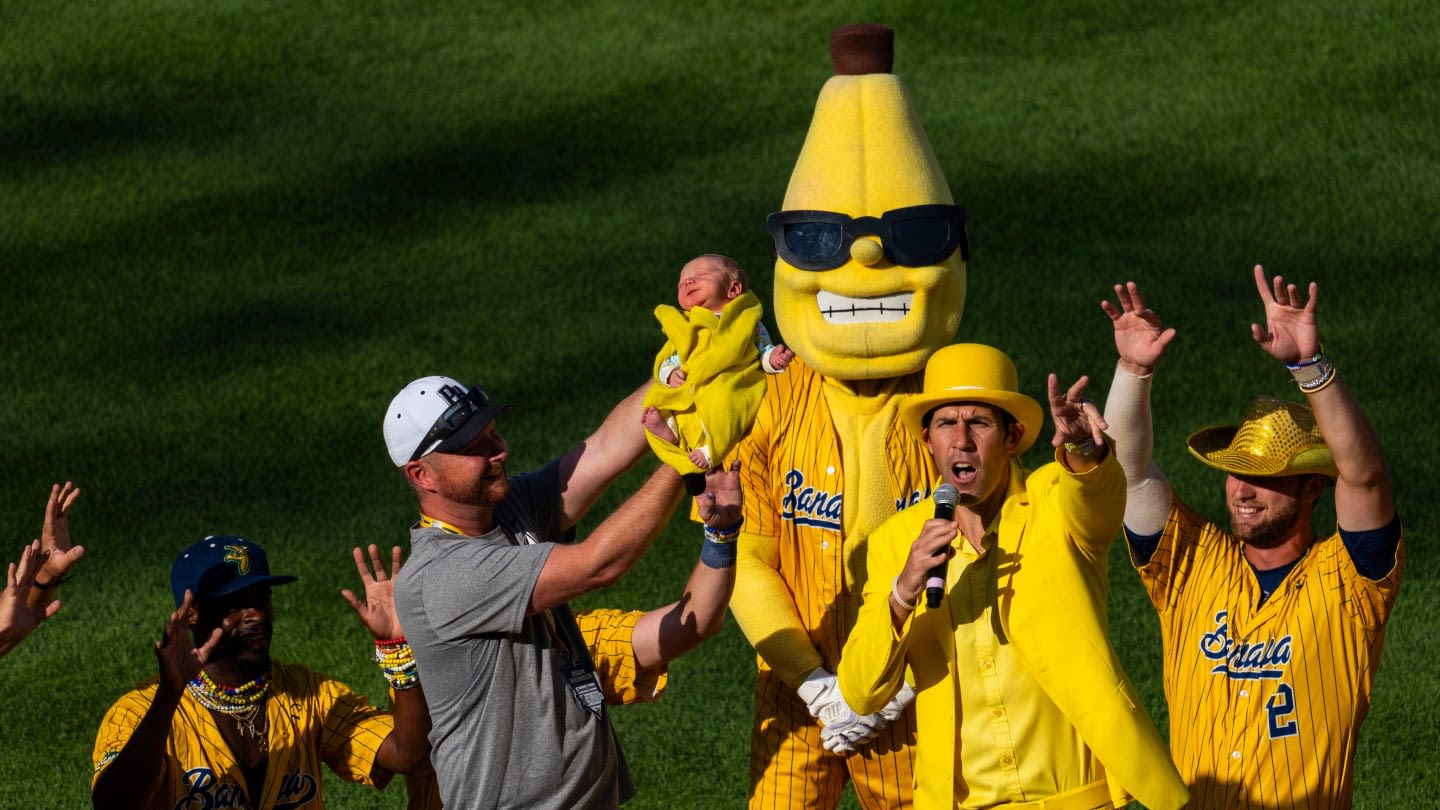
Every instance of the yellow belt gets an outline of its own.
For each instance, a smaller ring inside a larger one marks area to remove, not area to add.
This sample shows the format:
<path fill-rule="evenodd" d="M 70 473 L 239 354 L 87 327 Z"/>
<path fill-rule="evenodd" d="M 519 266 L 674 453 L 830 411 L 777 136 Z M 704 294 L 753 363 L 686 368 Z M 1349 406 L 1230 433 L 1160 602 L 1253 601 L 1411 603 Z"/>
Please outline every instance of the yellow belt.
<path fill-rule="evenodd" d="M 995 810 L 1097 810 L 1101 808 L 1107 809 L 1114 807 L 1107 781 L 1102 779 L 1088 785 L 1058 794 L 1045 799 L 1029 802 L 1010 803 L 998 806 Z"/>

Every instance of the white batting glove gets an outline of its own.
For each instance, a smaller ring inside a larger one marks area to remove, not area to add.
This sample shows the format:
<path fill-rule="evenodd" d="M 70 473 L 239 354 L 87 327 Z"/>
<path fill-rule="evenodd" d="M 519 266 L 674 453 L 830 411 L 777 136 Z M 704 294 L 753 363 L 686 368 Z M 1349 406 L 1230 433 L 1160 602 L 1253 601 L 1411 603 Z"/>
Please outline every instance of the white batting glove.
<path fill-rule="evenodd" d="M 884 723 L 879 718 L 879 714 L 863 715 L 852 715 L 854 721 L 823 726 L 821 730 L 822 747 L 829 752 L 843 755 L 854 752 L 860 745 L 876 736 Z"/>
<path fill-rule="evenodd" d="M 818 666 L 796 690 L 799 697 L 804 700 L 811 715 L 819 721 L 822 727 L 822 746 L 834 753 L 849 753 L 855 749 L 850 736 L 855 735 L 859 740 L 868 739 L 878 733 L 878 727 L 872 728 L 873 722 L 853 711 L 845 701 L 839 689 L 837 676 Z"/>
<path fill-rule="evenodd" d="M 896 719 L 915 698 L 915 691 L 903 681 L 900 690 L 880 711 L 872 714 L 858 716 L 857 721 L 842 728 L 822 727 L 822 745 L 826 750 L 838 753 L 848 753 L 876 736 L 883 728 Z"/>

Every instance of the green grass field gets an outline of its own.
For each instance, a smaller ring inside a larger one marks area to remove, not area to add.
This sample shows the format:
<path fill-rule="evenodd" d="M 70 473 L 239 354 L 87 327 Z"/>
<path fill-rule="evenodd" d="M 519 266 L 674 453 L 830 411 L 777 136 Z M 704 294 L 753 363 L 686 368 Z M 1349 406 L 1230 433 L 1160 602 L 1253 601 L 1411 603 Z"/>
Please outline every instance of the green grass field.
<path fill-rule="evenodd" d="M 1157 455 L 1181 493 L 1209 514 L 1220 511 L 1220 479 L 1183 451 L 1190 429 L 1235 418 L 1255 392 L 1294 393 L 1286 376 L 1247 337 L 1258 309 L 1248 271 L 1256 262 L 1294 279 L 1319 281 L 1325 346 L 1370 413 L 1386 447 L 1409 540 L 1407 573 L 1358 754 L 1357 807 L 1431 807 L 1440 791 L 1440 687 L 1433 617 L 1440 606 L 1433 514 L 1440 440 L 1423 393 L 1440 374 L 1434 319 L 1440 176 L 1440 9 L 1421 0 L 1031 4 L 823 3 L 431 3 L 240 0 L 152 3 L 0 0 L 0 341 L 0 503 L 6 560 L 35 534 L 49 483 L 73 478 L 83 489 L 72 532 L 89 550 L 60 615 L 0 663 L 0 808 L 88 807 L 89 755 L 101 714 L 120 693 L 155 670 L 151 646 L 171 608 L 167 568 L 176 551 L 208 533 L 241 533 L 268 548 L 274 568 L 302 579 L 276 593 L 276 656 L 308 663 L 383 699 L 383 683 L 338 590 L 353 584 L 352 545 L 403 543 L 414 502 L 385 456 L 378 423 L 387 399 L 411 377 L 439 372 L 478 382 L 518 408 L 504 422 L 515 470 L 537 465 L 583 437 L 622 395 L 642 382 L 661 337 L 649 311 L 671 300 L 680 263 L 705 249 L 738 256 L 767 301 L 771 277 L 764 215 L 778 207 L 828 65 L 827 32 L 837 24 L 877 20 L 897 29 L 897 63 L 970 226 L 969 297 L 959 339 L 996 343 L 1013 354 L 1029 393 L 1041 395 L 1045 372 L 1094 374 L 1102 394 L 1114 365 L 1108 325 L 1096 303 L 1116 281 L 1136 279 L 1179 335 L 1156 382 Z M 724 634 L 675 664 L 664 701 L 615 713 L 644 807 L 738 807 L 744 798 L 754 656 L 732 620 Z M 1163 721 L 1157 622 L 1120 554 L 1111 561 L 1113 638 L 1152 711 Z M 698 533 L 678 518 L 634 573 L 582 604 L 648 608 L 674 598 L 698 550 Z M 325 787 L 334 808 L 404 807 L 402 788 L 377 793 L 330 780 Z M 603 514 L 639 481 L 628 476 L 594 514 Z"/>

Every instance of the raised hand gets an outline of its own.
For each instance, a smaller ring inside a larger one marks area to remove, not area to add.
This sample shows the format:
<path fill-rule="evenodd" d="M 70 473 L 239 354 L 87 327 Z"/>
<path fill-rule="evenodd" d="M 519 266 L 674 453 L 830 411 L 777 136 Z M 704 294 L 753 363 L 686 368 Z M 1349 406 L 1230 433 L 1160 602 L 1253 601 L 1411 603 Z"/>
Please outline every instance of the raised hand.
<path fill-rule="evenodd" d="M 187 588 L 181 605 L 172 613 L 160 640 L 154 645 L 158 664 L 161 684 L 173 692 L 184 688 L 189 681 L 197 676 L 209 659 L 212 652 L 222 637 L 222 628 L 215 627 L 206 641 L 197 650 L 191 636 L 189 620 L 193 610 L 194 598 L 192 592 Z"/>
<path fill-rule="evenodd" d="M 52 616 L 60 609 L 61 603 L 57 600 L 38 608 L 28 605 L 28 597 L 37 574 L 43 565 L 44 558 L 39 541 L 34 541 L 23 548 L 19 564 L 9 563 L 4 591 L 0 595 L 0 656 L 4 655 L 38 627 L 40 623 Z"/>
<path fill-rule="evenodd" d="M 1287 363 L 1294 363 L 1314 357 L 1321 350 L 1316 319 L 1316 305 L 1318 285 L 1312 281 L 1308 287 L 1308 301 L 1301 296 L 1295 283 L 1288 284 L 1278 275 L 1268 282 L 1263 267 L 1256 264 L 1254 271 L 1256 286 L 1265 309 L 1266 325 L 1251 324 L 1252 337 L 1270 356 Z"/>
<path fill-rule="evenodd" d="M 1057 448 L 1068 443 L 1080 444 L 1089 438 L 1097 448 L 1106 446 L 1102 431 L 1109 427 L 1097 405 L 1083 395 L 1089 380 L 1088 376 L 1082 376 L 1064 392 L 1060 390 L 1058 376 L 1052 373 L 1048 378 L 1048 395 L 1051 414 L 1055 427 L 1055 434 L 1051 444 Z"/>
<path fill-rule="evenodd" d="M 67 480 L 64 485 L 54 484 L 48 500 L 42 528 L 41 547 L 46 556 L 41 576 L 42 584 L 58 582 L 84 553 L 84 546 L 71 546 L 68 525 L 68 510 L 82 492 Z"/>
<path fill-rule="evenodd" d="M 393 600 L 394 577 L 400 572 L 402 564 L 402 550 L 398 545 L 391 548 L 391 571 L 387 574 L 377 546 L 372 544 L 368 547 L 369 567 L 361 549 L 357 547 L 352 550 L 353 559 L 364 587 L 364 601 L 360 600 L 350 589 L 343 589 L 342 594 L 361 621 L 377 640 L 387 640 L 403 638 L 403 633 Z"/>
<path fill-rule="evenodd" d="M 1133 374 L 1143 376 L 1151 373 L 1166 347 L 1175 335 L 1175 328 L 1162 329 L 1158 315 L 1146 306 L 1143 295 L 1135 281 L 1113 286 L 1119 303 L 1118 308 L 1108 300 L 1101 300 L 1101 308 L 1112 320 L 1116 345 L 1121 367 Z"/>
<path fill-rule="evenodd" d="M 704 524 L 714 529 L 725 529 L 740 523 L 743 517 L 743 504 L 739 477 L 740 461 L 735 459 L 730 465 L 728 470 L 718 465 L 705 473 L 706 488 L 704 493 L 696 498 L 697 511 Z"/>

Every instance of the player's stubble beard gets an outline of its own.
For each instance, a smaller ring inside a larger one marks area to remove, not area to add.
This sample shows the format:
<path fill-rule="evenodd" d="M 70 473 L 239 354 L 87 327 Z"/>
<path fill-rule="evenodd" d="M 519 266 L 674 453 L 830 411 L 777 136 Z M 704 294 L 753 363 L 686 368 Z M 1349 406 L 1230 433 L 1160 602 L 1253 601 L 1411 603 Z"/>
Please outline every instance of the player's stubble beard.
<path fill-rule="evenodd" d="M 1269 507 L 1266 518 L 1258 522 L 1246 523 L 1235 519 L 1235 505 L 1230 505 L 1232 535 L 1246 545 L 1261 549 L 1274 548 L 1281 545 L 1290 535 L 1299 521 L 1301 504 L 1300 500 L 1296 499 L 1281 507 L 1275 506 Z"/>

